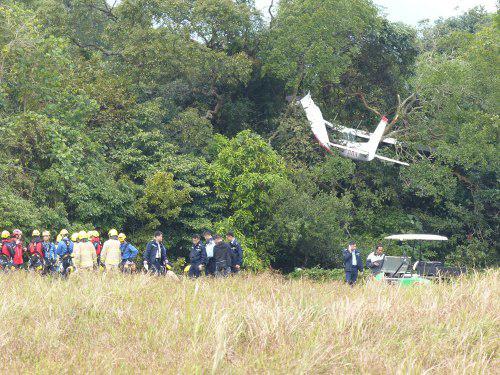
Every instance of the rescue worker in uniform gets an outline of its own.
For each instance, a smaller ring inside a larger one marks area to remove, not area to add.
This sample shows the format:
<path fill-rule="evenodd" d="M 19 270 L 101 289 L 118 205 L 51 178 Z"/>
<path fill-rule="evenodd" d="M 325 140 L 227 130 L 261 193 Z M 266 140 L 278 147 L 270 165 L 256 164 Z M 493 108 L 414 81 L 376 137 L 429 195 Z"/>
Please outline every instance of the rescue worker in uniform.
<path fill-rule="evenodd" d="M 80 243 L 75 248 L 73 254 L 73 260 L 74 264 L 77 269 L 88 270 L 92 270 L 96 265 L 97 261 L 97 257 L 95 249 L 93 244 L 88 241 L 88 234 L 84 231 L 79 232 L 79 237 Z"/>
<path fill-rule="evenodd" d="M 69 233 L 66 229 L 62 229 L 60 233 L 62 238 L 58 245 L 57 250 L 56 248 L 56 253 L 61 263 L 61 269 L 60 270 L 63 275 L 67 275 L 71 270 L 72 265 L 72 261 L 71 256 L 73 252 L 75 244 L 69 237 Z"/>
<path fill-rule="evenodd" d="M 118 239 L 118 233 L 116 229 L 111 229 L 108 233 L 109 239 L 104 242 L 101 253 L 101 257 L 100 262 L 105 266 L 107 271 L 118 270 L 121 260 L 121 256 L 120 243 Z"/>
<path fill-rule="evenodd" d="M 46 231 L 48 230 L 42 232 L 42 243 L 43 251 L 45 258 L 45 266 L 46 270 L 53 271 L 57 260 L 57 257 L 55 244 L 50 241 L 50 235 L 51 237 L 50 231 Z"/>
<path fill-rule="evenodd" d="M 29 245 L 29 252 L 31 256 L 36 255 L 40 257 L 40 259 L 44 259 L 44 255 L 42 243 L 42 240 L 40 236 L 40 231 L 36 229 L 32 231 L 32 239 Z"/>
<path fill-rule="evenodd" d="M 131 244 L 126 240 L 127 236 L 123 233 L 118 234 L 118 239 L 120 243 L 120 248 L 122 260 L 121 265 L 121 269 L 126 272 L 133 272 L 137 269 L 134 261 L 138 253 L 138 249 Z"/>
<path fill-rule="evenodd" d="M 89 232 L 90 239 L 92 243 L 94 246 L 97 256 L 97 265 L 101 265 L 100 257 L 101 255 L 102 247 L 102 243 L 100 240 L 99 232 L 96 230 L 94 230 Z"/>
<path fill-rule="evenodd" d="M 13 267 L 13 263 L 14 249 L 15 245 L 11 240 L 11 235 L 9 231 L 5 230 L 1 232 L 1 245 L 2 267 L 5 268 L 9 268 Z"/>
<path fill-rule="evenodd" d="M 190 252 L 189 256 L 190 260 L 190 266 L 188 275 L 193 278 L 197 278 L 201 276 L 201 272 L 205 266 L 207 261 L 207 256 L 206 252 L 205 247 L 201 242 L 199 234 L 192 235 L 192 241 L 193 245 Z"/>
<path fill-rule="evenodd" d="M 24 264 L 23 257 L 23 253 L 25 250 L 24 246 L 23 248 L 22 235 L 22 231 L 18 229 L 14 229 L 13 234 L 11 240 L 14 250 L 14 254 L 12 258 L 12 260 L 14 267 L 18 268 L 22 268 L 23 264 Z"/>
<path fill-rule="evenodd" d="M 231 267 L 231 272 L 234 273 L 238 273 L 241 268 L 242 264 L 242 262 L 243 252 L 240 244 L 236 239 L 234 235 L 234 232 L 231 231 L 226 234 L 226 237 L 228 241 L 231 248 L 231 256 L 232 260 Z"/>

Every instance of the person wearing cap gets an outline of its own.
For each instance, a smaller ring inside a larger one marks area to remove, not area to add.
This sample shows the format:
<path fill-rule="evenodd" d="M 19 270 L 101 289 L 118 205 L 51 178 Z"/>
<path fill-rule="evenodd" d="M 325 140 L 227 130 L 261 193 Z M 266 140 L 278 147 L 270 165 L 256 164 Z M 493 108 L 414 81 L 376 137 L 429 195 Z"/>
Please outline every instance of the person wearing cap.
<path fill-rule="evenodd" d="M 352 241 L 348 244 L 348 248 L 342 251 L 343 256 L 345 273 L 346 277 L 346 282 L 351 286 L 355 284 L 357 280 L 358 275 L 358 271 L 363 272 L 363 265 L 360 253 L 357 249 L 356 242 Z"/>
<path fill-rule="evenodd" d="M 59 258 L 63 258 L 64 256 L 68 254 L 72 254 L 73 250 L 74 244 L 70 239 L 69 237 L 69 233 L 66 229 L 62 229 L 60 233 L 61 239 L 56 249 L 56 253 Z"/>
<path fill-rule="evenodd" d="M 200 237 L 197 233 L 192 236 L 192 241 L 193 245 L 190 252 L 189 256 L 190 260 L 190 265 L 188 273 L 189 277 L 196 278 L 201 277 L 201 272 L 205 266 L 207 260 L 207 256 L 206 252 L 205 247 L 201 242 Z"/>
<path fill-rule="evenodd" d="M 215 268 L 215 276 L 228 276 L 231 272 L 231 266 L 232 262 L 231 255 L 231 248 L 229 244 L 223 241 L 222 237 L 218 234 L 214 236 L 215 240 L 214 252 Z"/>
<path fill-rule="evenodd" d="M 234 232 L 230 231 L 226 233 L 226 238 L 229 242 L 229 244 L 231 248 L 231 259 L 232 257 L 231 272 L 234 273 L 238 273 L 242 265 L 242 261 L 243 253 L 242 248 L 240 244 L 236 239 L 234 235 Z"/>
<path fill-rule="evenodd" d="M 42 232 L 42 246 L 45 259 L 45 264 L 46 262 L 47 267 L 51 267 L 55 265 L 57 258 L 55 245 L 50 240 L 50 235 L 51 237 L 50 231 L 46 230 Z"/>
<path fill-rule="evenodd" d="M 76 268 L 86 270 L 92 270 L 95 266 L 97 261 L 97 257 L 95 249 L 92 243 L 88 241 L 88 235 L 85 231 L 81 231 L 78 235 L 79 239 L 79 245 L 75 247 L 73 254 L 73 261 Z"/>
<path fill-rule="evenodd" d="M 212 236 L 212 235 L 211 231 L 207 230 L 203 232 L 203 236 L 205 240 L 205 244 L 204 244 L 207 256 L 207 259 L 205 273 L 207 276 L 216 274 L 215 273 L 215 267 L 214 250 L 215 242 Z"/>
<path fill-rule="evenodd" d="M 119 233 L 118 238 L 120 244 L 120 248 L 122 260 L 121 265 L 122 269 L 125 270 L 135 271 L 135 265 L 134 261 L 138 253 L 138 249 L 131 244 L 126 240 L 127 236 L 123 233 Z"/>
<path fill-rule="evenodd" d="M 101 263 L 105 266 L 107 271 L 113 270 L 118 270 L 119 266 L 121 262 L 121 256 L 120 243 L 118 239 L 118 233 L 116 229 L 111 229 L 108 233 L 109 239 L 104 242 L 101 253 Z"/>

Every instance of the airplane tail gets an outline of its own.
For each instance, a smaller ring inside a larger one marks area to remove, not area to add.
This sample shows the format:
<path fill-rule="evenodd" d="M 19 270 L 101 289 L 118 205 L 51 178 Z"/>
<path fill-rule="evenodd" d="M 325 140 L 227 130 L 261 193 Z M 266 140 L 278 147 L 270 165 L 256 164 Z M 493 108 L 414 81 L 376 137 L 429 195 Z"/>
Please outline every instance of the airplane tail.
<path fill-rule="evenodd" d="M 367 150 L 371 159 L 374 157 L 380 142 L 381 141 L 386 127 L 388 123 L 388 119 L 384 116 L 381 120 L 374 132 L 371 135 L 368 142 L 366 144 L 366 152 Z"/>

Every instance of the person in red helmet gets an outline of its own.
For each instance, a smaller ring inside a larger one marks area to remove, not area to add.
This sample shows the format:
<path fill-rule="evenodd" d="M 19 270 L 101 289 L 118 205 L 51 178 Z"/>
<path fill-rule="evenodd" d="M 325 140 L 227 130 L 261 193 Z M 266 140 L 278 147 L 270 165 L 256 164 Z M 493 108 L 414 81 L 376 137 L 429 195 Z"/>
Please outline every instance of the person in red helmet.
<path fill-rule="evenodd" d="M 99 232 L 95 230 L 93 230 L 89 232 L 90 241 L 94 246 L 96 252 L 97 258 L 97 263 L 98 267 L 101 264 L 100 259 L 101 251 L 103 246 L 101 241 L 100 240 Z"/>
<path fill-rule="evenodd" d="M 23 246 L 22 239 L 22 231 L 18 229 L 14 229 L 12 237 L 10 242 L 11 242 L 13 249 L 12 261 L 15 267 L 20 268 L 22 267 L 24 262 L 23 259 L 23 251 L 25 250 Z M 12 250 L 11 253 L 12 255 Z"/>

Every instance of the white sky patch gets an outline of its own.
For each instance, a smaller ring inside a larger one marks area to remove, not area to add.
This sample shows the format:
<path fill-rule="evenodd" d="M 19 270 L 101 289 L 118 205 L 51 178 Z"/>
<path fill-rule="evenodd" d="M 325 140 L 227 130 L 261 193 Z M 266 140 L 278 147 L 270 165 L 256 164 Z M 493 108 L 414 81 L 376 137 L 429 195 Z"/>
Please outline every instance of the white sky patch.
<path fill-rule="evenodd" d="M 383 13 L 387 15 L 388 19 L 395 22 L 403 22 L 415 26 L 422 20 L 427 19 L 433 21 L 439 18 L 446 18 L 458 15 L 476 6 L 484 6 L 486 10 L 492 12 L 496 10 L 496 0 L 374 0 L 374 3 L 380 7 Z M 263 12 L 265 16 L 268 16 L 268 10 L 271 0 L 256 0 L 256 7 Z M 273 1 L 276 4 L 278 0 Z"/>

